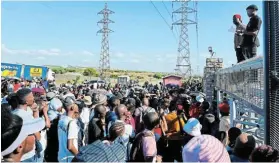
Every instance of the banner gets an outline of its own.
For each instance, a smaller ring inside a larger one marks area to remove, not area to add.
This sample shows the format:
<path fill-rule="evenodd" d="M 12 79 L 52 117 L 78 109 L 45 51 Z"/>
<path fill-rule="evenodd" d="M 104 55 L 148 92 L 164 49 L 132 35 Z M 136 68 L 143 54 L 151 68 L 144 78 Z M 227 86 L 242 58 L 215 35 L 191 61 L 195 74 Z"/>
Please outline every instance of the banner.
<path fill-rule="evenodd" d="M 24 78 L 26 79 L 30 79 L 28 80 L 35 78 L 43 78 L 43 79 L 47 77 L 47 73 L 48 69 L 47 67 L 37 66 L 25 65 L 24 70 Z"/>
<path fill-rule="evenodd" d="M 22 65 L 14 64 L 5 63 L 1 63 L 1 77 L 16 77 L 20 78 L 21 77 Z"/>

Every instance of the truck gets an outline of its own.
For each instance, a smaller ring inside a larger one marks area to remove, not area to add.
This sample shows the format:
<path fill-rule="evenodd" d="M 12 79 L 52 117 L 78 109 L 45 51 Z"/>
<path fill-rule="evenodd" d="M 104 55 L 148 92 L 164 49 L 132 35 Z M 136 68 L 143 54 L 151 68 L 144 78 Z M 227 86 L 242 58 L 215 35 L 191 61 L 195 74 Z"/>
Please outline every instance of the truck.
<path fill-rule="evenodd" d="M 55 79 L 55 73 L 49 68 L 45 66 L 41 66 L 18 64 L 5 63 L 1 63 L 1 77 L 9 78 L 13 77 L 22 78 L 27 80 L 31 80 L 34 78 L 40 78 L 52 81 Z"/>
<path fill-rule="evenodd" d="M 118 76 L 117 81 L 118 84 L 125 85 L 129 85 L 130 83 L 130 77 L 128 76 Z"/>

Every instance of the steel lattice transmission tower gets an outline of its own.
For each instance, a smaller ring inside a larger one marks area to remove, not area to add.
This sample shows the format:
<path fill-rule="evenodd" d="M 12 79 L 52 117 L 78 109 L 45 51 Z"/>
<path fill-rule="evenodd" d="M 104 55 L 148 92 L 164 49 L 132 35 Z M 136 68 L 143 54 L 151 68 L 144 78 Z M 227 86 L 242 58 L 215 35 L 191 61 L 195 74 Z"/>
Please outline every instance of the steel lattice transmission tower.
<path fill-rule="evenodd" d="M 110 70 L 110 63 L 109 46 L 109 37 L 108 39 L 109 33 L 113 32 L 112 30 L 108 28 L 109 23 L 114 23 L 114 21 L 110 20 L 109 17 L 110 14 L 114 14 L 115 13 L 107 8 L 107 2 L 105 5 L 105 8 L 98 13 L 103 15 L 103 19 L 99 21 L 98 20 L 98 24 L 103 24 L 103 28 L 96 33 L 102 33 L 102 42 L 100 58 L 99 65 L 100 77 L 101 79 L 105 79 L 109 78 L 108 73 L 109 68 Z"/>
<path fill-rule="evenodd" d="M 190 0 L 179 0 L 175 1 L 172 2 L 176 2 L 181 3 L 181 7 L 173 12 L 172 14 L 180 14 L 181 16 L 180 20 L 178 20 L 171 25 L 178 25 L 181 27 L 180 32 L 177 61 L 176 68 L 176 70 L 175 68 L 177 74 L 181 75 L 183 77 L 191 76 L 191 70 L 190 51 L 189 42 L 188 29 L 188 25 L 198 24 L 197 23 L 197 22 L 189 19 L 189 14 L 192 14 L 197 12 L 198 11 L 194 9 L 187 6 L 190 2 Z"/>

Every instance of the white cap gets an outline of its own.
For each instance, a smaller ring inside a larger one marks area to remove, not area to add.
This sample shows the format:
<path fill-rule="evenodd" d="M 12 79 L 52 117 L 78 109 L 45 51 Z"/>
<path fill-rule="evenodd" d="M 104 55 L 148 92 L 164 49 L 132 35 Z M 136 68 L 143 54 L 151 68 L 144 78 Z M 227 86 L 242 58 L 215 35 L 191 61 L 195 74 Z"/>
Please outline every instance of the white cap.
<path fill-rule="evenodd" d="M 199 121 L 200 120 L 198 120 L 195 118 L 190 118 L 184 126 L 183 129 L 186 133 L 192 136 L 197 136 L 201 135 L 201 132 L 202 126 Z"/>
<path fill-rule="evenodd" d="M 13 152 L 28 136 L 28 135 L 33 134 L 42 130 L 45 126 L 45 122 L 42 118 L 30 119 L 26 120 L 26 118 L 23 118 L 23 124 L 20 131 L 18 136 L 17 137 L 11 145 L 3 151 L 1 153 L 2 157 L 3 156 L 7 155 Z"/>
<path fill-rule="evenodd" d="M 196 101 L 201 103 L 204 102 L 204 98 L 201 96 L 197 96 L 196 99 Z"/>

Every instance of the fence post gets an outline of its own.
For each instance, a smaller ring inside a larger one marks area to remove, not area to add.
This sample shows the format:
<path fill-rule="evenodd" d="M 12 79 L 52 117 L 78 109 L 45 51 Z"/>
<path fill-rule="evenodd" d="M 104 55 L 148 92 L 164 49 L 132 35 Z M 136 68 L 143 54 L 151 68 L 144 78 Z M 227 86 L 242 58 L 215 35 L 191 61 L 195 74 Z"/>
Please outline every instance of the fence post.
<path fill-rule="evenodd" d="M 236 117 L 236 107 L 235 102 L 233 98 L 231 98 L 229 99 L 230 113 L 230 121 L 231 125 L 230 123 L 231 126 L 229 127 L 234 127 L 234 120 Z"/>

